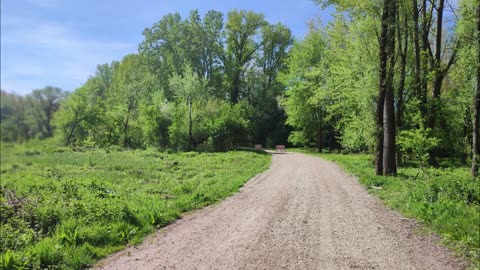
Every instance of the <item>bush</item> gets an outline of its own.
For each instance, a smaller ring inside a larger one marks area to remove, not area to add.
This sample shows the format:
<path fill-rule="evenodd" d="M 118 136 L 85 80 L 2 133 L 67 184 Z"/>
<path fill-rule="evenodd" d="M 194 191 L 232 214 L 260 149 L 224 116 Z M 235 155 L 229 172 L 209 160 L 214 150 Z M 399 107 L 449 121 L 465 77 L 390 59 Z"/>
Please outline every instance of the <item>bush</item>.
<path fill-rule="evenodd" d="M 398 137 L 398 143 L 403 155 L 409 159 L 418 162 L 422 168 L 426 166 L 430 156 L 429 152 L 438 145 L 439 141 L 437 138 L 431 136 L 431 131 L 422 127 L 417 129 L 407 130 L 401 131 Z"/>

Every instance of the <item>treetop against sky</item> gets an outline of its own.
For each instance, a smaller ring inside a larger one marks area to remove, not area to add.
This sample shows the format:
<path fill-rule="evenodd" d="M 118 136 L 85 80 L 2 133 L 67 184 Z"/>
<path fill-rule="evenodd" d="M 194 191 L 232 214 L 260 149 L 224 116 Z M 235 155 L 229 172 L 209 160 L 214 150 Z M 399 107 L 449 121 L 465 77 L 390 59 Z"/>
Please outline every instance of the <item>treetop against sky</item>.
<path fill-rule="evenodd" d="M 103 1 L 23 0 L 1 1 L 1 89 L 18 94 L 25 94 L 35 89 L 50 85 L 56 86 L 71 92 L 81 86 L 95 71 L 97 65 L 120 59 L 127 54 L 137 52 L 138 45 L 143 39 L 142 32 L 144 28 L 150 27 L 168 13 L 178 12 L 185 18 L 192 9 L 198 9 L 201 15 L 212 9 L 220 11 L 225 14 L 232 9 L 252 10 L 265 14 L 265 19 L 271 23 L 281 22 L 291 29 L 296 38 L 302 38 L 308 31 L 307 22 L 313 18 L 320 18 L 324 23 L 331 18 L 329 10 L 322 10 L 310 0 L 281 0 L 249 1 L 237 0 L 230 1 L 210 0 L 203 1 L 183 0 L 164 0 L 125 1 L 107 0 Z"/>

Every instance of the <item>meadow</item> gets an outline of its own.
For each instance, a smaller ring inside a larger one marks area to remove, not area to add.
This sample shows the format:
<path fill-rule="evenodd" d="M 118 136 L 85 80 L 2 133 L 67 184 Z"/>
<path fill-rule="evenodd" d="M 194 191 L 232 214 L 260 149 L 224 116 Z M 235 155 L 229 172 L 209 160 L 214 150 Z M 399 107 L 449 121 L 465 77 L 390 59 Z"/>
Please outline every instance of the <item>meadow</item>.
<path fill-rule="evenodd" d="M 386 205 L 399 211 L 403 215 L 420 221 L 424 225 L 418 233 L 427 233 L 434 232 L 441 236 L 442 242 L 475 265 L 480 265 L 480 181 L 471 177 L 469 168 L 444 161 L 439 168 L 428 168 L 420 169 L 417 164 L 404 164 L 405 166 L 399 168 L 398 177 L 374 176 L 373 156 L 365 154 L 345 154 L 320 153 L 308 150 L 296 149 L 295 151 L 317 156 L 335 162 L 348 173 L 356 176 L 369 192 L 374 194 L 383 200 Z"/>
<path fill-rule="evenodd" d="M 155 150 L 123 150 L 119 148 L 98 149 L 57 147 L 43 142 L 31 142 L 26 145 L 1 143 L 1 192 L 0 269 L 80 269 L 90 267 L 96 260 L 128 246 L 140 243 L 145 236 L 181 217 L 182 213 L 214 203 L 236 192 L 247 180 L 268 168 L 272 157 L 266 153 L 243 151 L 233 151 L 222 153 L 200 153 L 194 152 L 166 153 Z"/>

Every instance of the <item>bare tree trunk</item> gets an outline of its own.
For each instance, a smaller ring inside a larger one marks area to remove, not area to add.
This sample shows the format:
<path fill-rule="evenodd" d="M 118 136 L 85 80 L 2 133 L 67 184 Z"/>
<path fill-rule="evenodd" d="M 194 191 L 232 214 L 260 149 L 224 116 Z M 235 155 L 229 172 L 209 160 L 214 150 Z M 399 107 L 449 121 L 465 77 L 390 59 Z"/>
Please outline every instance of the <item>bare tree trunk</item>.
<path fill-rule="evenodd" d="M 396 164 L 396 132 L 395 117 L 394 94 L 393 79 L 394 75 L 395 55 L 395 42 L 396 12 L 397 8 L 396 4 L 396 0 L 388 0 L 388 15 L 387 22 L 388 26 L 387 31 L 386 47 L 387 61 L 387 73 L 385 89 L 384 115 L 383 119 L 384 133 L 383 158 L 383 175 L 397 175 Z"/>
<path fill-rule="evenodd" d="M 479 145 L 479 129 L 480 107 L 480 38 L 477 37 L 477 84 L 474 105 L 473 131 L 472 146 L 473 157 L 472 158 L 472 166 L 471 170 L 472 176 L 476 177 L 478 173 Z M 476 14 L 477 20 L 477 34 L 480 35 L 480 2 L 477 6 Z"/>

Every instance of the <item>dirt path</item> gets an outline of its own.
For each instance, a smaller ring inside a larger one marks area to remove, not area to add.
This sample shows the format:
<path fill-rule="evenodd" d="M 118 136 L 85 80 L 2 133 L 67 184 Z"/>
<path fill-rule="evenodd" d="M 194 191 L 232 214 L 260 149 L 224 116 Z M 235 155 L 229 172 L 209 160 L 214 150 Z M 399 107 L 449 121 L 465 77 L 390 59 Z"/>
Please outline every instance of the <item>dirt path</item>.
<path fill-rule="evenodd" d="M 445 248 L 439 247 L 436 240 L 429 236 L 420 236 L 412 233 L 415 223 L 388 209 L 377 199 L 367 193 L 354 178 L 347 176 L 335 164 L 315 157 L 293 153 L 273 154 L 271 169 L 250 180 L 238 193 L 218 205 L 192 213 L 149 238 L 139 247 L 133 247 L 114 255 L 99 263 L 97 267 L 101 269 L 380 269 L 463 269 L 466 265 L 451 255 Z"/>

